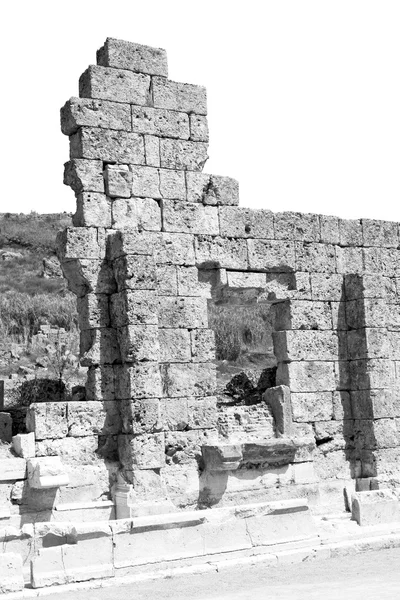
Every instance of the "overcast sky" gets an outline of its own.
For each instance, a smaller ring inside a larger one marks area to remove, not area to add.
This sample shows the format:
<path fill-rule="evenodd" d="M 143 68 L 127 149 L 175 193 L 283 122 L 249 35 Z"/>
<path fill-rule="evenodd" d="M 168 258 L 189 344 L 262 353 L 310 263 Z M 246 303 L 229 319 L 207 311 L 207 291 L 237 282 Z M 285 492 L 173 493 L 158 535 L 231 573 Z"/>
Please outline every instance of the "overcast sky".
<path fill-rule="evenodd" d="M 232 176 L 240 181 L 241 206 L 331 214 L 352 218 L 363 217 L 400 220 L 400 2 L 396 0 L 249 0 L 245 1 L 205 0 L 198 2 L 171 0 L 78 0 L 59 1 L 27 0 L 2 3 L 0 21 L 2 91 L 1 96 L 1 181 L 0 212 L 53 212 L 74 210 L 74 193 L 62 183 L 63 165 L 68 159 L 68 139 L 59 132 L 59 109 L 69 97 L 78 95 L 78 78 L 89 64 L 95 64 L 95 52 L 109 36 L 167 49 L 170 79 L 207 86 L 211 142 L 205 172 Z"/>

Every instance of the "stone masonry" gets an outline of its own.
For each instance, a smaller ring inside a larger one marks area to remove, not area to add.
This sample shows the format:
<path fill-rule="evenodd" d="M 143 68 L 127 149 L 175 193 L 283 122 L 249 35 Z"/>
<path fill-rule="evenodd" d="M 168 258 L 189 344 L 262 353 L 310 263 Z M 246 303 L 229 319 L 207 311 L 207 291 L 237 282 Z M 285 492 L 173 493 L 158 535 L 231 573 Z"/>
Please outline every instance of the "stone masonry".
<path fill-rule="evenodd" d="M 79 430 L 79 452 L 89 454 L 97 450 L 99 440 L 106 457 L 121 467 L 120 478 L 137 502 L 172 500 L 176 506 L 195 505 L 199 498 L 212 494 L 211 505 L 229 489 L 226 477 L 219 493 L 212 493 L 215 477 L 207 472 L 207 458 L 240 481 L 240 465 L 252 463 L 257 472 L 256 485 L 262 498 L 266 495 L 265 474 L 304 486 L 295 493 L 310 496 L 330 488 L 342 491 L 350 480 L 356 480 L 358 488 L 398 482 L 400 449 L 400 244 L 398 223 L 367 220 L 345 220 L 331 216 L 239 208 L 238 184 L 234 179 L 203 173 L 208 147 L 207 104 L 205 87 L 168 80 L 166 51 L 108 38 L 97 54 L 97 65 L 90 66 L 79 79 L 79 98 L 71 98 L 61 110 L 61 128 L 70 141 L 70 159 L 65 166 L 64 182 L 75 191 L 77 207 L 72 226 L 59 234 L 58 245 L 63 272 L 77 298 L 81 335 L 81 361 L 88 369 L 85 401 L 56 410 L 60 433 L 55 436 L 60 448 L 70 440 L 74 410 L 87 415 L 87 427 Z M 278 365 L 276 387 L 265 399 L 279 427 L 274 428 L 276 436 L 291 439 L 295 446 L 281 440 L 279 452 L 291 457 L 284 461 L 270 460 L 276 449 L 270 430 L 260 442 L 263 452 L 246 447 L 213 453 L 221 440 L 217 427 L 215 354 L 213 331 L 208 328 L 207 301 L 226 290 L 252 290 L 255 301 L 272 303 L 274 352 Z M 308 447 L 307 456 L 298 449 Z"/>

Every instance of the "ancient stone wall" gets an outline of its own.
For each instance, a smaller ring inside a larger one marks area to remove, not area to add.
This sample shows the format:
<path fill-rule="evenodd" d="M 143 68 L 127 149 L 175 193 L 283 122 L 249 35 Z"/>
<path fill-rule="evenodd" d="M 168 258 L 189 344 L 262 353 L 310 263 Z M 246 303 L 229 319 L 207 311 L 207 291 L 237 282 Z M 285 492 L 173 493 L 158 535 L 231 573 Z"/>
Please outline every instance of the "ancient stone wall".
<path fill-rule="evenodd" d="M 80 97 L 69 100 L 61 111 L 62 132 L 70 137 L 70 160 L 65 166 L 65 183 L 73 188 L 78 203 L 72 226 L 59 235 L 59 256 L 71 290 L 78 296 L 82 363 L 88 367 L 87 398 L 94 413 L 97 405 L 112 428 L 93 428 L 91 419 L 87 431 L 98 436 L 122 466 L 124 480 L 133 486 L 135 500 L 150 501 L 171 497 L 177 506 L 193 505 L 210 492 L 210 504 L 221 499 L 228 483 L 214 493 L 212 480 L 203 471 L 208 449 L 221 443 L 215 393 L 216 380 L 213 332 L 208 327 L 207 300 L 228 298 L 231 292 L 249 293 L 254 302 L 271 302 L 274 319 L 274 350 L 278 366 L 276 385 L 291 405 L 292 428 L 281 435 L 308 441 L 309 452 L 274 465 L 264 456 L 253 457 L 254 481 L 260 495 L 267 493 L 266 472 L 271 482 L 269 493 L 273 496 L 283 482 L 304 485 L 297 494 L 318 494 L 326 480 L 342 489 L 350 479 L 359 479 L 365 487 L 396 479 L 400 444 L 399 372 L 400 298 L 399 228 L 397 223 L 363 220 L 345 220 L 329 216 L 239 208 L 238 183 L 231 178 L 204 174 L 208 142 L 206 90 L 202 87 L 168 80 L 165 51 L 111 39 L 97 52 L 97 66 L 90 66 L 79 80 Z M 311 462 L 312 445 L 315 471 L 300 472 L 298 465 Z M 271 440 L 270 426 L 262 440 Z M 241 449 L 236 466 L 245 458 Z M 247 478 L 234 473 L 235 482 Z"/>

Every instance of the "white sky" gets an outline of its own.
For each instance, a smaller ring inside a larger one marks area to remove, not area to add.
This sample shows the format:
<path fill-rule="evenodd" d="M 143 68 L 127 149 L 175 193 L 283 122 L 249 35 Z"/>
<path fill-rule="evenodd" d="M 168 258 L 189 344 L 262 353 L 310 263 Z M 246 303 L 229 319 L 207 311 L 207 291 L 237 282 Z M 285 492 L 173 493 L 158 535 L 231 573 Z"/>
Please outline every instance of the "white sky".
<path fill-rule="evenodd" d="M 59 109 L 70 96 L 78 95 L 78 76 L 95 61 L 95 52 L 109 36 L 167 49 L 170 79 L 207 86 L 211 140 L 206 172 L 234 177 L 240 181 L 241 206 L 331 214 L 347 217 L 368 217 L 400 221 L 400 2 L 396 0 L 204 0 L 197 2 L 174 0 L 69 0 L 65 2 L 54 0 L 3 1 L 0 10 L 1 76 L 1 179 L 0 212 L 45 212 L 74 211 L 74 193 L 62 183 L 63 165 L 68 159 L 68 139 L 59 132 Z"/>

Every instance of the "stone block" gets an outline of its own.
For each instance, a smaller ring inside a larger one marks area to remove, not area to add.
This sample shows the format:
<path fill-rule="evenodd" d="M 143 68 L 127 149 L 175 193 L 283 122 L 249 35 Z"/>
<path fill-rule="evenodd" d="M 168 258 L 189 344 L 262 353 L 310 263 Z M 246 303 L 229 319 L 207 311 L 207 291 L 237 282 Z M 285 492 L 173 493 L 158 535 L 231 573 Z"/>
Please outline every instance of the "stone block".
<path fill-rule="evenodd" d="M 274 327 L 275 330 L 331 330 L 332 326 L 331 305 L 327 302 L 323 302 L 300 300 L 288 300 L 274 305 L 273 309 Z"/>
<path fill-rule="evenodd" d="M 114 377 L 114 367 L 109 365 L 102 365 L 102 367 L 89 367 L 86 384 L 86 396 L 87 400 L 115 400 Z"/>
<path fill-rule="evenodd" d="M 338 420 L 351 419 L 353 415 L 352 409 L 352 405 L 350 397 L 350 393 L 346 391 L 338 391 L 333 393 L 333 398 L 332 396 L 333 404 L 333 419 Z"/>
<path fill-rule="evenodd" d="M 382 298 L 395 300 L 396 294 L 393 280 L 380 274 L 377 273 L 372 275 L 362 275 L 364 276 L 349 274 L 344 277 L 345 282 L 346 300 L 352 300 L 377 299 Z"/>
<path fill-rule="evenodd" d="M 121 430 L 121 420 L 119 412 L 119 405 L 113 401 L 70 401 L 67 405 L 67 414 L 68 436 L 75 437 L 80 437 L 96 435 L 113 435 L 118 434 Z"/>
<path fill-rule="evenodd" d="M 178 171 L 167 169 L 159 169 L 159 190 L 161 198 L 179 200 L 186 200 L 186 190 L 185 173 L 182 171 Z M 181 206 L 180 204 L 177 208 Z"/>
<path fill-rule="evenodd" d="M 198 495 L 198 469 L 197 465 L 202 453 L 202 447 L 205 445 L 217 445 L 218 441 L 218 435 L 216 430 L 200 429 L 201 430 L 183 431 L 167 431 L 165 434 L 165 447 L 167 464 L 174 465 L 174 477 L 179 478 L 179 464 L 186 467 L 189 465 L 194 466 L 196 475 L 196 498 Z"/>
<path fill-rule="evenodd" d="M 134 435 L 128 434 L 118 436 L 118 444 L 120 459 L 123 466 L 127 469 L 161 469 L 165 464 L 165 454 L 164 433 L 155 433 L 153 434 Z"/>
<path fill-rule="evenodd" d="M 216 427 L 217 419 L 217 401 L 216 397 L 209 397 L 203 398 L 187 398 L 188 425 L 189 429 L 211 429 Z"/>
<path fill-rule="evenodd" d="M 19 457 L 24 458 L 31 458 L 35 456 L 35 434 L 33 432 L 25 434 L 18 434 L 13 436 L 12 440 L 13 450 Z"/>
<path fill-rule="evenodd" d="M 121 400 L 119 403 L 122 421 L 122 432 L 125 434 L 131 434 L 138 435 L 146 433 L 156 433 L 164 430 L 163 415 L 160 406 L 160 400 L 153 398 L 151 399 L 147 398 L 145 399 L 137 399 Z"/>
<path fill-rule="evenodd" d="M 190 334 L 187 329 L 180 328 L 174 329 L 167 328 L 158 330 L 160 349 L 160 362 L 164 363 L 175 362 L 189 362 L 191 359 L 191 343 Z"/>
<path fill-rule="evenodd" d="M 239 204 L 239 185 L 237 181 L 229 177 L 219 176 L 196 172 L 186 171 L 187 200 L 190 202 L 199 202 L 207 205 L 222 206 L 235 206 Z"/>
<path fill-rule="evenodd" d="M 85 127 L 80 129 L 70 137 L 70 159 L 80 158 L 100 160 L 108 162 L 127 163 L 140 165 L 145 164 L 145 152 L 143 136 L 135 133 L 90 127 Z"/>
<path fill-rule="evenodd" d="M 335 246 L 336 260 L 336 269 L 337 273 L 346 274 L 362 274 L 367 270 L 364 266 L 364 254 L 362 249 L 358 247 L 345 247 Z"/>
<path fill-rule="evenodd" d="M 312 298 L 313 300 L 328 301 L 340 301 L 344 299 L 344 283 L 343 276 L 338 274 L 322 273 L 311 273 L 310 276 L 311 282 Z"/>
<path fill-rule="evenodd" d="M 158 361 L 161 357 L 160 353 L 159 332 L 157 325 L 128 325 L 118 329 L 117 334 L 122 361 L 126 363 L 142 361 Z"/>
<path fill-rule="evenodd" d="M 163 233 L 156 239 L 155 252 L 155 258 L 158 265 L 170 264 L 177 265 L 195 265 L 194 236 L 190 234 L 181 234 Z"/>
<path fill-rule="evenodd" d="M 336 258 L 335 247 L 329 244 L 300 242 L 295 242 L 296 270 L 300 271 L 332 274 L 336 272 Z"/>
<path fill-rule="evenodd" d="M 163 365 L 161 369 L 162 383 L 164 392 L 163 396 L 176 397 L 199 396 L 209 396 L 215 394 L 216 382 L 216 377 L 215 366 L 211 363 L 172 363 Z"/>
<path fill-rule="evenodd" d="M 40 402 L 30 404 L 26 417 L 26 425 L 28 432 L 34 432 L 36 440 L 62 438 L 66 436 L 68 432 L 67 419 L 67 403 L 63 402 Z"/>
<path fill-rule="evenodd" d="M 153 88 L 152 86 L 154 107 L 159 108 L 190 113 L 195 113 L 201 115 L 207 115 L 207 102 L 206 89 L 201 86 L 177 82 L 158 77 L 152 79 Z"/>
<path fill-rule="evenodd" d="M 256 239 L 247 239 L 248 248 L 249 268 L 257 270 L 282 272 L 295 271 L 295 256 L 294 243 L 289 241 L 266 240 Z"/>
<path fill-rule="evenodd" d="M 392 386 L 395 381 L 394 367 L 393 362 L 385 359 L 360 359 L 358 360 L 351 360 L 349 363 L 351 385 L 353 390 L 366 390 L 370 388 L 387 388 Z"/>
<path fill-rule="evenodd" d="M 274 353 L 278 361 L 324 360 L 335 360 L 339 355 L 339 344 L 337 332 L 325 330 L 323 331 L 305 330 L 287 331 L 278 331 L 272 333 L 274 348 Z"/>
<path fill-rule="evenodd" d="M 321 231 L 321 242 L 331 244 L 339 244 L 340 239 L 339 232 L 339 221 L 338 217 L 323 215 L 319 215 Z"/>
<path fill-rule="evenodd" d="M 205 298 L 189 297 L 165 297 L 158 297 L 158 315 L 159 327 L 164 328 L 207 328 L 208 323 L 207 302 Z"/>
<path fill-rule="evenodd" d="M 183 296 L 196 296 L 206 298 L 211 298 L 212 294 L 211 291 L 213 287 L 217 287 L 219 283 L 218 278 L 219 274 L 216 269 L 204 270 L 200 270 L 195 267 L 190 267 L 182 266 L 177 268 L 178 295 Z"/>
<path fill-rule="evenodd" d="M 24 586 L 22 555 L 10 552 L 5 552 L 0 555 L 0 593 L 4 594 L 6 593 L 19 592 L 23 590 Z"/>
<path fill-rule="evenodd" d="M 385 489 L 360 492 L 354 492 L 351 497 L 352 505 L 351 503 L 352 518 L 357 521 L 358 525 L 363 526 L 379 525 L 386 523 L 391 523 L 400 521 L 400 504 L 398 496 L 391 490 Z"/>
<path fill-rule="evenodd" d="M 380 247 L 384 246 L 397 248 L 399 244 L 398 224 L 394 222 L 373 220 L 367 219 L 361 219 L 363 238 L 363 246 L 376 246 Z"/>
<path fill-rule="evenodd" d="M 9 443 L 12 441 L 12 418 L 10 414 L 6 413 L 0 412 L 0 442 Z"/>
<path fill-rule="evenodd" d="M 361 222 L 359 219 L 349 220 L 351 219 L 339 219 L 339 244 L 342 246 L 363 246 L 363 234 Z"/>
<path fill-rule="evenodd" d="M 32 458 L 27 460 L 27 468 L 28 480 L 30 487 L 37 489 L 42 489 L 53 488 L 68 485 L 69 481 L 69 478 L 58 456 L 52 456 L 50 457 Z"/>
<path fill-rule="evenodd" d="M 98 329 L 89 329 L 81 331 L 80 338 L 80 364 L 85 367 L 103 364 L 113 364 L 121 361 L 120 351 L 117 339 L 117 335 L 115 330 L 111 328 L 102 328 Z"/>
<path fill-rule="evenodd" d="M 333 329 L 337 331 L 347 331 L 348 327 L 346 320 L 346 302 L 330 302 L 332 325 Z"/>
<path fill-rule="evenodd" d="M 0 461 L 0 482 L 22 480 L 26 478 L 26 460 L 22 458 L 2 458 Z"/>
<path fill-rule="evenodd" d="M 110 197 L 130 198 L 132 186 L 132 174 L 127 165 L 105 165 L 104 176 L 105 192 Z"/>
<path fill-rule="evenodd" d="M 111 203 L 108 197 L 104 194 L 89 192 L 83 192 L 77 196 L 77 205 L 76 212 L 73 216 L 73 225 L 76 227 L 103 227 L 107 228 L 111 227 Z"/>
<path fill-rule="evenodd" d="M 243 458 L 242 446 L 238 444 L 220 444 L 212 446 L 204 445 L 201 448 L 203 460 L 205 464 L 205 468 L 210 471 L 229 471 L 236 470 Z"/>
<path fill-rule="evenodd" d="M 159 174 L 158 168 L 146 166 L 131 166 L 131 176 L 132 182 L 131 195 L 135 197 L 152 198 L 161 198 Z"/>
<path fill-rule="evenodd" d="M 291 393 L 291 399 L 294 422 L 310 422 L 331 420 L 333 413 L 333 396 L 332 392 L 309 392 L 307 393 Z"/>
<path fill-rule="evenodd" d="M 199 235 L 195 239 L 195 248 L 196 264 L 201 267 L 202 265 L 211 268 L 221 268 L 242 270 L 246 271 L 248 268 L 248 263 L 247 240 L 243 239 L 230 239 L 217 236 Z"/>
<path fill-rule="evenodd" d="M 160 148 L 160 138 L 156 136 L 148 135 L 144 135 L 145 155 L 145 164 L 148 166 L 157 167 L 161 167 Z"/>
<path fill-rule="evenodd" d="M 119 328 L 129 325 L 157 325 L 158 321 L 157 312 L 157 298 L 154 291 L 150 290 L 125 290 L 111 295 L 111 319 L 114 327 Z"/>
<path fill-rule="evenodd" d="M 266 273 L 248 273 L 244 272 L 228 271 L 227 276 L 228 284 L 229 288 L 253 288 L 264 289 L 267 284 L 266 277 Z"/>
<path fill-rule="evenodd" d="M 191 350 L 192 362 L 211 362 L 215 360 L 216 353 L 215 342 L 215 334 L 213 330 L 209 329 L 194 329 L 190 331 Z"/>
<path fill-rule="evenodd" d="M 58 255 L 61 262 L 68 259 L 101 259 L 105 251 L 98 236 L 98 231 L 96 227 L 84 228 L 75 228 L 69 227 L 58 233 L 56 243 L 58 251 Z"/>
<path fill-rule="evenodd" d="M 286 385 L 290 388 L 291 392 L 309 392 L 332 391 L 336 391 L 336 385 L 334 369 L 334 362 L 306 361 L 301 362 L 287 363 L 280 363 L 278 366 L 276 383 L 279 385 Z"/>
<path fill-rule="evenodd" d="M 369 298 L 363 299 L 346 301 L 346 320 L 349 327 L 353 329 L 357 329 L 367 327 L 381 328 L 386 327 L 388 320 L 388 308 L 384 299 L 380 298 L 375 299 Z"/>
<path fill-rule="evenodd" d="M 109 327 L 110 323 L 109 306 L 109 297 L 105 294 L 96 294 L 90 293 L 85 296 L 77 299 L 78 320 L 81 331 L 96 328 Z"/>
<path fill-rule="evenodd" d="M 189 123 L 189 117 L 186 113 L 161 109 L 157 109 L 145 106 L 142 107 L 131 105 L 132 123 L 132 131 L 137 133 L 163 137 L 174 138 L 188 140 L 190 136 Z M 198 141 L 208 141 L 206 140 L 195 140 Z"/>
<path fill-rule="evenodd" d="M 305 242 L 320 242 L 320 228 L 319 215 L 289 212 L 274 213 L 274 223 L 275 239 L 280 240 L 289 240 Z"/>
<path fill-rule="evenodd" d="M 115 390 L 117 399 L 144 398 L 155 398 L 163 396 L 160 371 L 158 363 L 150 362 L 142 362 L 128 366 L 115 366 Z"/>
<path fill-rule="evenodd" d="M 157 294 L 160 296 L 178 296 L 177 277 L 177 268 L 173 265 L 157 265 L 156 268 L 157 290 Z"/>
<path fill-rule="evenodd" d="M 74 159 L 64 164 L 64 184 L 70 186 L 76 194 L 80 194 L 83 192 L 91 192 L 104 193 L 105 189 L 103 175 L 103 166 L 102 161 L 79 159 Z"/>
<path fill-rule="evenodd" d="M 156 265 L 153 257 L 144 255 L 131 255 L 129 256 L 120 257 L 113 262 L 113 269 L 119 292 L 127 289 L 138 290 L 155 290 L 157 285 L 156 276 Z"/>
<path fill-rule="evenodd" d="M 157 234 L 137 230 L 133 228 L 128 228 L 121 230 L 113 231 L 109 238 L 109 259 L 112 261 L 122 256 L 129 255 L 146 255 L 150 256 L 153 254 L 157 238 Z"/>
<path fill-rule="evenodd" d="M 130 70 L 137 73 L 143 73 L 151 75 L 168 76 L 167 55 L 165 50 L 160 48 L 156 48 L 112 38 L 108 37 L 103 45 L 97 52 L 97 64 L 102 66 Z"/>
<path fill-rule="evenodd" d="M 116 198 L 112 204 L 112 228 L 117 229 L 132 228 L 140 232 L 141 230 L 148 231 L 161 231 L 161 215 L 160 208 L 157 202 L 150 198 L 132 198 L 128 199 Z"/>
<path fill-rule="evenodd" d="M 208 122 L 206 117 L 204 116 L 191 113 L 189 116 L 190 122 L 190 139 L 194 141 L 198 141 L 209 142 L 209 135 Z"/>
<path fill-rule="evenodd" d="M 306 462 L 302 463 L 297 463 L 293 465 L 294 479 L 295 484 L 306 484 L 315 483 L 317 480 L 316 475 L 314 470 L 314 466 L 313 462 Z"/>
<path fill-rule="evenodd" d="M 191 171 L 202 171 L 203 168 L 208 158 L 208 144 L 203 142 L 197 142 L 164 138 L 160 138 L 160 167 L 170 169 L 179 169 Z"/>
<path fill-rule="evenodd" d="M 193 203 L 188 203 L 177 200 L 163 199 L 161 202 L 162 212 L 163 231 L 181 233 L 219 235 L 219 231 L 218 208 L 211 206 L 204 206 Z"/>
<path fill-rule="evenodd" d="M 79 94 L 81 98 L 89 98 L 116 101 L 118 102 L 141 105 L 146 105 L 149 101 L 150 77 L 146 75 L 134 73 L 127 70 L 91 65 L 87 69 L 81 76 L 79 80 Z"/>
<path fill-rule="evenodd" d="M 293 431 L 291 397 L 290 389 L 284 385 L 268 388 L 263 395 L 263 399 L 270 408 L 273 414 L 275 431 L 277 437 L 285 436 L 290 437 L 293 435 Z"/>
<path fill-rule="evenodd" d="M 73 97 L 65 104 L 61 110 L 61 129 L 64 134 L 69 136 L 76 132 L 81 127 L 97 127 L 118 130 L 131 131 L 131 114 L 129 105 L 118 102 L 111 102 L 104 100 L 85 98 L 77 98 Z M 88 190 L 91 191 L 103 191 L 101 190 Z"/>
<path fill-rule="evenodd" d="M 273 212 L 266 210 L 262 210 L 243 208 L 231 206 L 221 206 L 219 209 L 220 228 L 221 236 L 247 238 L 269 238 L 273 239 Z"/>
<path fill-rule="evenodd" d="M 84 259 L 68 259 L 63 262 L 63 272 L 68 281 L 68 287 L 77 297 L 82 297 L 90 293 L 101 294 L 111 294 L 117 291 L 113 272 L 108 262 L 103 260 L 89 259 Z"/>
<path fill-rule="evenodd" d="M 376 358 L 393 358 L 391 351 L 391 345 L 390 332 L 388 332 L 386 328 L 364 328 L 347 331 L 347 339 L 348 357 L 351 359 Z"/>

